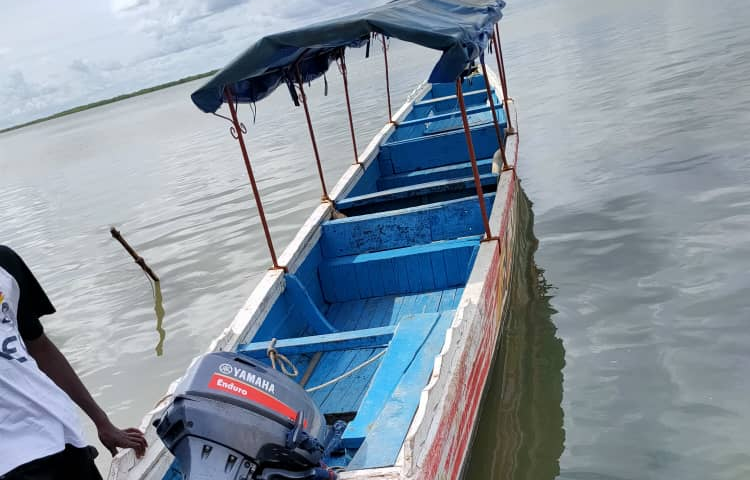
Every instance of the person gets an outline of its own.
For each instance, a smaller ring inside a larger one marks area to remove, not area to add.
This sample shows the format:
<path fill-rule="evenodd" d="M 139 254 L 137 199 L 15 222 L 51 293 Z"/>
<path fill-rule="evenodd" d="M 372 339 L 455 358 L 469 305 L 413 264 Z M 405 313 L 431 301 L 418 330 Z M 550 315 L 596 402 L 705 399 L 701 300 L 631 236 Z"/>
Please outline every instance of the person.
<path fill-rule="evenodd" d="M 0 480 L 23 480 L 102 479 L 94 463 L 96 450 L 85 442 L 74 402 L 89 416 L 96 426 L 99 439 L 112 455 L 117 454 L 117 448 L 133 448 L 138 456 L 142 456 L 147 446 L 143 433 L 134 428 L 120 429 L 114 426 L 106 414 L 97 404 L 63 355 L 46 335 L 39 320 L 41 316 L 54 313 L 55 309 L 38 282 L 20 257 L 10 248 L 0 245 L 0 355 Z"/>

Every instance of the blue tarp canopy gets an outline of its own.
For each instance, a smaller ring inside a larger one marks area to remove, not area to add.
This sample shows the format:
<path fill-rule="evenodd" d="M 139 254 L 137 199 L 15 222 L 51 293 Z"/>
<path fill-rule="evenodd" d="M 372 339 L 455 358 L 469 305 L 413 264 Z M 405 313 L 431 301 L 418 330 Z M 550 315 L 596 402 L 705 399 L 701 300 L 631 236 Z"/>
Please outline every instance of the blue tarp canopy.
<path fill-rule="evenodd" d="M 501 0 L 394 0 L 389 3 L 348 16 L 261 38 L 192 94 L 191 99 L 203 112 L 212 113 L 219 109 L 223 101 L 224 88 L 229 86 L 237 102 L 256 102 L 266 97 L 283 83 L 290 87 L 295 82 L 295 69 L 299 68 L 303 81 L 308 82 L 324 74 L 332 62 L 338 58 L 346 47 L 360 47 L 368 43 L 373 32 L 444 52 L 428 77 L 431 83 L 453 82 L 473 60 L 482 53 L 491 37 L 494 24 L 500 20 L 505 2 Z"/>

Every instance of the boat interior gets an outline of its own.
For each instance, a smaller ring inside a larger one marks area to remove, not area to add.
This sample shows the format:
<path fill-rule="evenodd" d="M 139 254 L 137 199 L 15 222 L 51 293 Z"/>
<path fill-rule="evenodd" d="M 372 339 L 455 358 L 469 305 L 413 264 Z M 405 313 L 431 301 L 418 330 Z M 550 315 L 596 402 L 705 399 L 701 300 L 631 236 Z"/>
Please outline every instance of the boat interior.
<path fill-rule="evenodd" d="M 329 466 L 363 469 L 394 465 L 430 374 L 458 306 L 484 233 L 484 229 L 454 83 L 432 85 L 381 147 L 353 189 L 334 205 L 343 216 L 323 222 L 319 239 L 297 270 L 286 274 L 286 287 L 255 334 L 236 350 L 271 365 L 266 352 L 273 338 L 275 350 L 289 358 L 300 373 L 295 379 L 308 389 L 323 385 L 374 358 L 370 364 L 310 394 L 330 425 L 337 420 L 349 422 L 342 436 L 342 449 L 324 459 Z M 492 210 L 498 178 L 492 171 L 492 159 L 499 146 L 482 75 L 476 74 L 463 80 L 465 102 L 488 213 Z M 493 93 L 498 119 L 503 132 L 506 121 L 499 95 Z"/>

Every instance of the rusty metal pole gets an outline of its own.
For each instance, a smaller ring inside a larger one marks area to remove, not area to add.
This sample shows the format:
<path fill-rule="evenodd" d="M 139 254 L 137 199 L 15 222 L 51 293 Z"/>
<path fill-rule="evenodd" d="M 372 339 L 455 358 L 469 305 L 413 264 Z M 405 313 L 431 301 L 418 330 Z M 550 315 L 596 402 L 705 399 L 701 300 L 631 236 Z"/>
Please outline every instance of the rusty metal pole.
<path fill-rule="evenodd" d="M 457 98 L 459 103 L 467 145 L 469 155 L 476 189 L 477 193 L 486 236 L 485 240 L 493 239 L 490 229 L 489 221 L 478 168 L 470 128 L 466 111 L 460 76 L 456 81 Z"/>
<path fill-rule="evenodd" d="M 311 119 L 301 76 L 298 65 L 295 71 L 296 79 L 300 89 L 300 98 L 303 105 L 306 118 L 311 141 L 316 161 L 317 168 L 322 188 L 322 195 L 321 199 L 325 202 L 332 202 L 328 194 L 323 173 L 322 166 L 313 128 L 311 123 Z"/>
<path fill-rule="evenodd" d="M 390 90 L 389 73 L 387 51 L 387 44 L 385 35 L 381 34 L 383 49 L 385 66 L 386 88 L 387 95 L 388 109 L 389 122 L 393 124 L 393 117 L 392 112 Z"/>
<path fill-rule="evenodd" d="M 354 154 L 354 165 L 360 165 L 356 140 L 353 122 L 348 85 L 347 70 L 344 55 L 344 50 L 342 49 L 339 61 L 339 68 L 342 75 L 347 108 L 350 131 Z"/>
<path fill-rule="evenodd" d="M 501 131 L 495 108 L 495 105 L 491 88 L 484 59 L 482 57 L 481 62 L 482 73 L 484 77 L 486 90 L 490 105 L 498 142 L 503 164 L 503 170 L 509 168 L 507 163 L 504 144 L 503 135 Z"/>
<path fill-rule="evenodd" d="M 260 197 L 244 140 L 242 127 L 238 119 L 232 95 L 229 87 L 225 87 L 224 92 L 225 100 L 229 107 L 237 137 L 239 143 L 255 200 L 261 222 L 265 235 L 270 254 L 273 264 L 273 268 L 286 270 L 286 267 L 279 267 L 269 228 L 266 219 L 263 206 Z"/>
<path fill-rule="evenodd" d="M 498 73 L 500 77 L 501 85 L 503 96 L 503 103 L 505 108 L 507 125 L 507 130 L 509 134 L 515 133 L 511 121 L 508 100 L 506 77 L 499 37 L 499 28 L 497 24 L 495 24 L 495 33 L 492 38 L 498 69 Z"/>

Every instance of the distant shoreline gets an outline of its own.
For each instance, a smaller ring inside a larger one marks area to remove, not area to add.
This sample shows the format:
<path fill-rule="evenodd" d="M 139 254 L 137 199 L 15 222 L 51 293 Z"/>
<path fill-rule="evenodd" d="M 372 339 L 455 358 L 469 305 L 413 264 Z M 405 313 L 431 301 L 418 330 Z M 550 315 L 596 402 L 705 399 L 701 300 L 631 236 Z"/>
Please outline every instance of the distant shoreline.
<path fill-rule="evenodd" d="M 44 117 L 6 128 L 0 129 L 0 133 L 4 133 L 47 121 L 75 113 L 99 107 L 137 96 L 153 92 L 209 76 L 215 74 L 218 70 L 211 71 L 186 77 L 180 79 L 151 87 L 145 88 L 137 91 L 98 101 L 66 110 Z"/>

